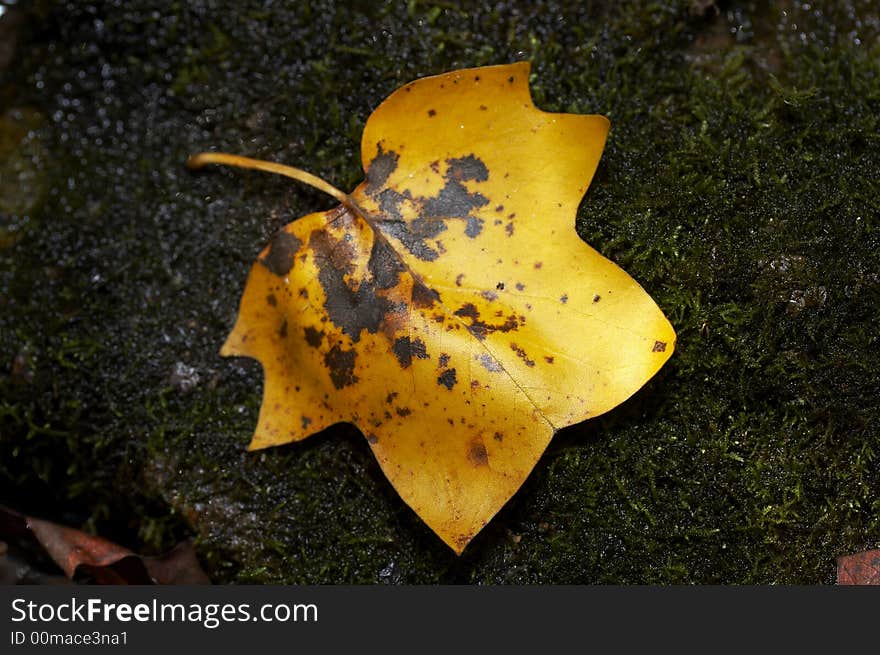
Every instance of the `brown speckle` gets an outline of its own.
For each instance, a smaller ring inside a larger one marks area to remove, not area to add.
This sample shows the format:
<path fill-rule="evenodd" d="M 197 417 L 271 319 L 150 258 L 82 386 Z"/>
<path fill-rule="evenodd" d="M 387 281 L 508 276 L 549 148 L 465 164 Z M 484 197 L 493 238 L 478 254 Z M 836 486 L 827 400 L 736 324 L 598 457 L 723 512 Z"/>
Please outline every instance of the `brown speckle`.
<path fill-rule="evenodd" d="M 470 462 L 475 467 L 488 465 L 488 454 L 484 444 L 480 438 L 478 436 L 470 442 L 467 455 Z"/>
<path fill-rule="evenodd" d="M 269 305 L 274 307 L 277 306 L 277 299 L 275 295 L 271 293 L 267 295 L 266 300 Z"/>
<path fill-rule="evenodd" d="M 396 170 L 400 156 L 395 151 L 384 151 L 381 141 L 377 145 L 377 154 L 371 161 L 367 167 L 366 175 L 367 193 L 371 195 L 375 193 L 383 187 L 392 173 Z"/>
<path fill-rule="evenodd" d="M 368 433 L 366 436 L 367 440 L 370 444 L 374 444 L 378 443 L 379 439 L 376 435 L 372 433 Z"/>
<path fill-rule="evenodd" d="M 429 358 L 424 342 L 419 339 L 411 340 L 409 336 L 401 337 L 396 339 L 393 345 L 392 350 L 402 368 L 406 369 L 412 364 L 413 358 L 424 359 Z"/>
<path fill-rule="evenodd" d="M 499 432 L 495 432 L 493 436 L 494 440 L 499 442 L 503 441 L 503 434 Z"/>
<path fill-rule="evenodd" d="M 443 369 L 447 367 L 450 360 L 450 355 L 446 353 L 441 353 L 438 363 L 439 367 Z"/>
<path fill-rule="evenodd" d="M 568 302 L 568 298 L 567 294 L 563 294 L 560 298 L 560 302 L 563 304 L 565 304 Z"/>
<path fill-rule="evenodd" d="M 432 108 L 433 109 L 429 109 L 427 113 L 429 117 L 433 117 L 436 116 L 436 110 Z"/>
<path fill-rule="evenodd" d="M 423 284 L 414 282 L 411 293 L 411 299 L 414 305 L 415 306 L 423 309 L 432 307 L 437 302 L 441 299 L 439 295 L 435 290 L 429 288 Z"/>
<path fill-rule="evenodd" d="M 544 358 L 547 363 L 549 364 L 553 364 L 555 360 L 553 356 L 545 356 Z"/>
<path fill-rule="evenodd" d="M 439 375 L 437 379 L 438 385 L 443 385 L 450 391 L 457 382 L 456 369 L 452 368 L 445 371 Z"/>
<path fill-rule="evenodd" d="M 456 276 L 455 281 L 456 286 L 461 286 L 464 276 L 465 275 L 460 273 Z"/>
<path fill-rule="evenodd" d="M 597 303 L 601 300 L 601 296 L 599 294 L 595 294 L 592 299 L 593 303 Z"/>
<path fill-rule="evenodd" d="M 509 78 L 508 76 L 508 82 L 512 84 L 514 82 L 515 78 L 514 76 L 510 76 Z"/>
<path fill-rule="evenodd" d="M 398 415 L 398 416 L 403 417 L 409 416 L 412 412 L 412 410 L 408 408 L 404 407 L 397 407 L 395 410 Z"/>
<path fill-rule="evenodd" d="M 515 342 L 510 344 L 511 349 L 515 352 L 520 359 L 522 359 L 527 366 L 532 367 L 535 365 L 535 362 L 529 358 L 526 352 L 519 346 Z"/>
<path fill-rule="evenodd" d="M 666 342 L 659 341 L 655 341 L 654 346 L 653 344 L 652 352 L 665 352 L 666 348 Z"/>
<path fill-rule="evenodd" d="M 525 285 L 523 283 L 519 282 L 517 282 L 515 286 L 518 291 L 522 291 L 525 289 Z"/>
<path fill-rule="evenodd" d="M 514 224 L 512 223 L 508 223 L 505 227 L 505 231 L 508 236 L 509 237 L 513 235 L 514 233 Z"/>
<path fill-rule="evenodd" d="M 499 281 L 496 285 L 496 290 L 503 291 L 505 288 L 505 284 L 503 281 Z"/>
<path fill-rule="evenodd" d="M 534 265 L 534 269 L 541 269 L 543 265 L 543 262 L 535 262 Z"/>
<path fill-rule="evenodd" d="M 464 318 L 470 318 L 471 324 L 467 329 L 476 337 L 481 340 L 485 339 L 488 334 L 496 331 L 507 332 L 518 329 L 522 321 L 522 317 L 511 315 L 506 318 L 503 324 L 489 324 L 481 319 L 478 309 L 471 303 L 467 303 L 454 312 L 455 315 Z"/>
<path fill-rule="evenodd" d="M 280 339 L 286 339 L 287 334 L 288 323 L 286 317 L 282 322 L 278 332 Z"/>
<path fill-rule="evenodd" d="M 355 384 L 359 379 L 354 373 L 355 365 L 357 354 L 354 350 L 342 350 L 339 345 L 334 345 L 332 349 L 325 355 L 324 362 L 328 369 L 330 377 L 336 389 L 340 389 Z"/>
<path fill-rule="evenodd" d="M 259 261 L 271 272 L 279 277 L 283 277 L 287 275 L 293 266 L 295 255 L 302 245 L 302 241 L 298 238 L 281 228 L 274 236 L 271 241 L 267 252 Z"/>
<path fill-rule="evenodd" d="M 303 430 L 307 430 L 309 425 L 312 423 L 312 419 L 308 417 L 302 415 L 301 420 L 301 425 Z"/>
<path fill-rule="evenodd" d="M 323 331 L 316 330 L 315 328 L 309 326 L 303 329 L 306 342 L 313 348 L 319 348 L 322 343 L 324 335 Z"/>

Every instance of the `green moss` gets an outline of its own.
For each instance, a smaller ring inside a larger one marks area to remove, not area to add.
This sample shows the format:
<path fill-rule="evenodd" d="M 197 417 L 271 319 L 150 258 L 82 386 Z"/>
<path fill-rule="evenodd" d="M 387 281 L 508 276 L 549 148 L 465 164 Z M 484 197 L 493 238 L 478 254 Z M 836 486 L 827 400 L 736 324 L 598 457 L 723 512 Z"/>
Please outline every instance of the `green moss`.
<path fill-rule="evenodd" d="M 536 3 L 467 10 L 436 3 L 324 5 L 265 9 L 262 2 L 237 2 L 217 11 L 179 2 L 158 15 L 149 2 L 27 3 L 16 57 L 0 81 L 0 97 L 13 99 L 0 124 L 0 166 L 34 185 L 24 200 L 6 174 L 0 180 L 0 490 L 1 503 L 100 532 L 141 551 L 156 552 L 191 534 L 213 579 L 222 582 L 339 582 L 830 583 L 836 556 L 876 546 L 880 540 L 880 398 L 878 198 L 880 88 L 878 14 L 869 3 L 720 3 L 719 13 L 691 2 Z M 216 355 L 234 317 L 250 263 L 274 229 L 299 215 L 331 206 L 319 193 L 266 176 L 228 171 L 191 175 L 181 166 L 189 153 L 214 148 L 293 163 L 349 189 L 360 180 L 359 137 L 369 112 L 393 89 L 423 74 L 521 59 L 533 61 L 533 96 L 545 110 L 603 113 L 613 121 L 606 153 L 576 220 L 579 234 L 635 277 L 666 311 L 679 335 L 676 353 L 656 378 L 618 410 L 558 434 L 523 488 L 458 559 L 397 498 L 358 432 L 344 426 L 298 444 L 246 454 L 259 407 L 262 379 L 257 365 Z"/>

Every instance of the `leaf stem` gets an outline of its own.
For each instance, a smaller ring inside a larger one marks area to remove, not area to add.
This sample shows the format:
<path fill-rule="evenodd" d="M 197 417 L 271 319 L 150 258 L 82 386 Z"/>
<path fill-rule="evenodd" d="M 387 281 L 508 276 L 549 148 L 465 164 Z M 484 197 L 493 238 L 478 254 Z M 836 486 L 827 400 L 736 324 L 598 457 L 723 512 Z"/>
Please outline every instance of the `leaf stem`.
<path fill-rule="evenodd" d="M 351 206 L 352 202 L 348 195 L 328 183 L 322 179 L 301 169 L 276 163 L 231 154 L 216 152 L 202 152 L 189 157 L 186 163 L 188 168 L 196 170 L 210 164 L 217 164 L 264 171 L 282 175 L 300 181 L 333 197 L 346 206 Z"/>

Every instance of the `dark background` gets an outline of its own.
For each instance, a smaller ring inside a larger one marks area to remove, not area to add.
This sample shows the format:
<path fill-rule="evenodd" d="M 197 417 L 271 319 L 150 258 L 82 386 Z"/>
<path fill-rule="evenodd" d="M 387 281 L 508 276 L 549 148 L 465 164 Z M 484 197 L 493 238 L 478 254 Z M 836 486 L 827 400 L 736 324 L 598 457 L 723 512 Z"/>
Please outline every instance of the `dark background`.
<path fill-rule="evenodd" d="M 832 583 L 836 557 L 880 543 L 880 339 L 880 226 L 879 213 L 880 19 L 874 2 L 428 2 L 35 2 L 4 5 L 0 23 L 0 504 L 105 536 L 144 554 L 160 553 L 189 537 L 215 583 Z M 411 79 L 447 70 L 530 59 L 534 100 L 544 110 L 605 114 L 613 122 L 605 154 L 576 219 L 577 233 L 639 280 L 670 318 L 678 333 L 677 351 L 659 375 L 621 408 L 558 434 L 524 486 L 459 559 L 398 499 L 357 430 L 344 426 L 297 444 L 246 454 L 262 394 L 261 370 L 251 360 L 222 360 L 217 353 L 234 320 L 249 266 L 275 229 L 300 215 L 333 206 L 332 199 L 285 179 L 239 171 L 187 172 L 182 163 L 194 152 L 213 148 L 300 166 L 347 190 L 360 182 L 359 134 L 373 107 Z"/>

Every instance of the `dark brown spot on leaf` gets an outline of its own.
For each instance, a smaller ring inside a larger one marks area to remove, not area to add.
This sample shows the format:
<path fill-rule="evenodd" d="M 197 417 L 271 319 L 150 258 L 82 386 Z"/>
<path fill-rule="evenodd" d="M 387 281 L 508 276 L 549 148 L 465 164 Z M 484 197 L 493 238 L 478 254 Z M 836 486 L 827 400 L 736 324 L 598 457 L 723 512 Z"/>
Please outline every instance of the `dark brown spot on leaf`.
<path fill-rule="evenodd" d="M 338 345 L 334 345 L 332 349 L 325 355 L 324 360 L 329 372 L 332 381 L 336 389 L 340 389 L 354 384 L 358 381 L 358 377 L 354 373 L 355 365 L 357 354 L 355 350 L 344 350 Z"/>
<path fill-rule="evenodd" d="M 422 215 L 426 218 L 460 218 L 469 219 L 465 234 L 473 238 L 482 230 L 483 221 L 470 215 L 471 210 L 487 205 L 490 201 L 479 192 L 470 192 L 462 182 L 469 181 L 483 182 L 488 179 L 489 172 L 483 161 L 471 154 L 464 157 L 447 159 L 448 166 L 445 176 L 446 184 L 435 197 L 422 198 Z"/>
<path fill-rule="evenodd" d="M 431 307 L 440 300 L 439 294 L 434 290 L 429 288 L 420 282 L 415 281 L 412 288 L 411 295 L 411 299 L 414 306 L 421 309 L 425 309 Z"/>
<path fill-rule="evenodd" d="M 434 217 L 428 218 L 422 217 L 409 222 L 401 220 L 390 220 L 378 222 L 378 226 L 382 232 L 399 240 L 408 251 L 418 258 L 424 261 L 435 261 L 439 255 L 438 251 L 430 246 L 427 241 L 433 239 L 448 228 L 442 220 L 438 220 Z"/>
<path fill-rule="evenodd" d="M 488 454 L 484 444 L 481 439 L 478 437 L 470 442 L 468 452 L 468 458 L 473 466 L 488 466 Z"/>
<path fill-rule="evenodd" d="M 394 287 L 398 284 L 399 276 L 405 269 L 399 257 L 384 239 L 375 238 L 368 263 L 368 268 L 373 277 L 376 286 L 380 289 L 389 289 Z"/>
<path fill-rule="evenodd" d="M 433 117 L 436 116 L 436 110 L 432 108 L 428 110 L 427 114 L 429 117 Z"/>
<path fill-rule="evenodd" d="M 535 362 L 529 358 L 526 352 L 519 346 L 515 342 L 510 344 L 511 349 L 515 352 L 520 359 L 522 359 L 527 366 L 532 367 L 535 365 Z"/>
<path fill-rule="evenodd" d="M 652 352 L 665 352 L 667 343 L 660 341 L 655 341 L 654 346 L 653 344 Z"/>
<path fill-rule="evenodd" d="M 437 381 L 439 385 L 443 385 L 450 391 L 457 382 L 456 372 L 456 368 L 452 368 L 445 371 L 438 376 Z"/>
<path fill-rule="evenodd" d="M 305 339 L 309 346 L 314 348 L 318 348 L 321 346 L 323 339 L 325 333 L 310 326 L 304 328 L 304 333 Z"/>
<path fill-rule="evenodd" d="M 373 194 L 385 184 L 389 176 L 396 170 L 399 159 L 399 155 L 393 151 L 384 152 L 381 143 L 377 145 L 378 150 L 377 154 L 370 163 L 366 172 L 366 192 L 371 195 Z"/>
<path fill-rule="evenodd" d="M 411 414 L 412 410 L 408 408 L 402 407 L 397 407 L 395 411 L 401 417 L 405 417 Z"/>
<path fill-rule="evenodd" d="M 512 330 L 516 330 L 520 324 L 520 317 L 513 315 L 508 316 L 503 324 L 490 324 L 481 320 L 479 312 L 475 306 L 471 303 L 467 303 L 454 312 L 455 315 L 464 318 L 470 319 L 471 324 L 468 328 L 470 332 L 480 340 L 485 339 L 486 335 L 495 331 L 508 332 Z"/>
<path fill-rule="evenodd" d="M 279 328 L 278 334 L 281 339 L 285 339 L 287 336 L 288 323 L 286 318 L 284 318 Z"/>
<path fill-rule="evenodd" d="M 349 287 L 345 277 L 353 272 L 352 262 L 357 255 L 352 246 L 342 241 L 335 241 L 325 230 L 316 230 L 311 233 L 310 241 L 318 271 L 318 279 L 325 293 L 324 307 L 330 320 L 354 341 L 359 341 L 363 329 L 375 334 L 386 315 L 402 308 L 377 293 L 379 287 L 374 277 L 361 280 L 356 290 Z"/>
<path fill-rule="evenodd" d="M 293 266 L 295 255 L 302 245 L 302 241 L 292 234 L 282 229 L 275 234 L 270 243 L 268 252 L 259 261 L 263 265 L 271 272 L 279 277 L 283 277 L 287 275 Z"/>
<path fill-rule="evenodd" d="M 595 294 L 597 295 L 594 295 L 593 300 L 592 298 L 593 303 L 597 303 L 601 300 L 601 296 L 599 294 Z"/>
<path fill-rule="evenodd" d="M 267 295 L 266 299 L 268 304 L 273 307 L 277 306 L 277 299 L 275 295 L 271 293 Z"/>
<path fill-rule="evenodd" d="M 393 345 L 392 350 L 396 357 L 401 367 L 405 369 L 411 365 L 414 357 L 420 359 L 427 359 L 429 356 L 426 351 L 426 345 L 419 339 L 411 340 L 409 336 L 397 338 Z"/>
<path fill-rule="evenodd" d="M 447 159 L 447 163 L 449 168 L 446 174 L 446 179 L 449 180 L 467 181 L 472 180 L 480 182 L 487 180 L 489 173 L 488 169 L 481 159 L 472 154 L 463 157 Z"/>
<path fill-rule="evenodd" d="M 484 223 L 482 219 L 475 217 L 468 217 L 465 232 L 466 236 L 473 238 L 479 235 L 482 231 Z"/>

